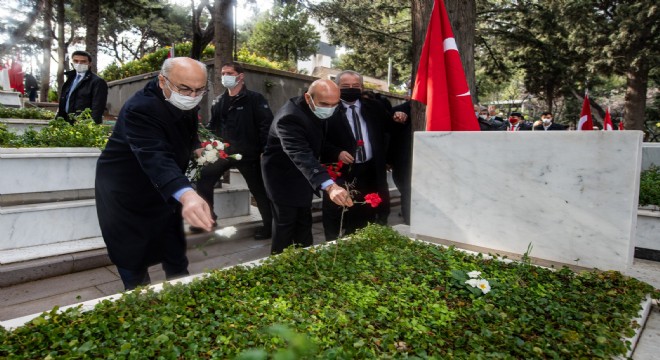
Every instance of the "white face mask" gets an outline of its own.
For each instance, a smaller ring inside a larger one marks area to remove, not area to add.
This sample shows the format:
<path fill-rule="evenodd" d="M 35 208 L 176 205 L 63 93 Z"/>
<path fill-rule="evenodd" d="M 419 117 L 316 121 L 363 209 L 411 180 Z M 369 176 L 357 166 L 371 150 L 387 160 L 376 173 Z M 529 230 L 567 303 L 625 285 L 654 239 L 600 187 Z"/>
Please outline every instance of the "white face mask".
<path fill-rule="evenodd" d="M 546 118 L 542 119 L 542 121 L 544 125 L 548 125 L 552 123 L 552 119 L 550 118 Z"/>
<path fill-rule="evenodd" d="M 314 114 L 314 115 L 320 119 L 326 119 L 332 116 L 337 106 L 337 105 L 327 108 L 329 107 L 320 107 L 316 106 L 314 102 L 312 97 L 310 96 L 311 105 L 315 108 L 313 110 L 310 106 L 310 108 Z"/>
<path fill-rule="evenodd" d="M 87 72 L 89 68 L 89 65 L 87 64 L 73 64 L 73 66 L 77 73 L 81 74 Z"/>
<path fill-rule="evenodd" d="M 223 86 L 229 89 L 233 89 L 238 84 L 237 80 L 238 76 L 227 75 L 223 75 L 221 78 L 221 82 Z"/>
<path fill-rule="evenodd" d="M 200 103 L 203 97 L 204 96 L 197 96 L 195 97 L 182 95 L 174 91 L 167 85 L 171 93 L 170 97 L 165 99 L 165 100 L 169 102 L 176 107 L 182 110 L 188 110 L 192 109 Z"/>

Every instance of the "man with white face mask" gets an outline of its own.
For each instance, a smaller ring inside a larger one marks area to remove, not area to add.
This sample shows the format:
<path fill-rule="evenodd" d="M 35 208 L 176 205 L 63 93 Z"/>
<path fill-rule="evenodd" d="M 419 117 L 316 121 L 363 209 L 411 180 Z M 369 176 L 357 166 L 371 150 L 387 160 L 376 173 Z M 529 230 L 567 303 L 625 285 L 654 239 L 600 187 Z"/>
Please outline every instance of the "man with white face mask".
<path fill-rule="evenodd" d="M 548 111 L 541 113 L 541 119 L 539 124 L 535 124 L 533 130 L 537 131 L 540 130 L 544 131 L 567 130 L 563 125 L 557 124 L 553 122 L 553 114 Z"/>
<path fill-rule="evenodd" d="M 96 124 L 102 124 L 102 117 L 105 110 L 108 91 L 108 87 L 106 82 L 95 74 L 91 72 L 90 67 L 92 60 L 92 55 L 85 51 L 74 51 L 71 57 L 74 70 L 66 72 L 67 79 L 61 90 L 57 117 L 61 117 L 73 125 L 73 120 L 69 116 L 80 113 L 87 108 L 91 109 L 91 115 Z"/>
<path fill-rule="evenodd" d="M 270 128 L 264 153 L 261 162 L 263 176 L 267 192 L 272 204 L 273 226 L 271 254 L 281 253 L 287 246 L 296 246 L 307 247 L 313 245 L 311 208 L 313 195 L 320 196 L 321 190 L 326 191 L 331 201 L 341 206 L 350 207 L 353 203 L 347 191 L 332 180 L 326 169 L 319 161 L 328 122 L 337 120 L 335 111 L 340 101 L 340 91 L 336 84 L 328 79 L 315 80 L 304 95 L 288 100 L 277 113 Z"/>
<path fill-rule="evenodd" d="M 99 158 L 96 170 L 95 196 L 98 217 L 101 230 L 110 258 L 115 265 L 127 290 L 151 283 L 148 271 L 149 266 L 161 263 L 167 279 L 188 275 L 188 264 L 183 223 L 184 219 L 191 225 L 210 231 L 213 221 L 208 204 L 193 190 L 185 172 L 193 151 L 200 147 L 198 135 L 198 104 L 207 92 L 207 73 L 205 64 L 189 58 L 178 57 L 168 59 L 164 62 L 160 75 L 126 101 L 119 114 L 117 122 L 105 148 Z"/>
<path fill-rule="evenodd" d="M 202 169 L 200 177 L 197 183 L 197 191 L 209 204 L 212 211 L 214 207 L 214 186 L 226 171 L 233 167 L 239 170 L 256 202 L 264 225 L 255 231 L 254 238 L 258 240 L 264 240 L 271 237 L 272 217 L 270 203 L 264 187 L 260 164 L 260 158 L 263 151 L 268 133 L 273 117 L 269 104 L 262 94 L 248 89 L 245 84 L 245 73 L 243 67 L 235 62 L 222 64 L 221 71 L 222 83 L 226 90 L 217 100 L 212 109 L 212 116 L 207 128 L 225 142 L 231 145 L 224 150 L 230 155 L 235 154 L 241 154 L 241 161 L 230 158 L 207 165 Z M 198 232 L 202 229 L 191 228 L 192 231 Z M 213 213 L 214 218 L 218 217 Z"/>

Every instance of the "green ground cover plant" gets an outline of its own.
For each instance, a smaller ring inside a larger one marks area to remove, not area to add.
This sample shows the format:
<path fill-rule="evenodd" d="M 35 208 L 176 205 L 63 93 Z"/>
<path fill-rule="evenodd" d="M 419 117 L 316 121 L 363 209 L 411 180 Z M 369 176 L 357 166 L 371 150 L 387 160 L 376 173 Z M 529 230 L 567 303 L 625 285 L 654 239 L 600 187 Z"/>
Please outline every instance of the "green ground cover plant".
<path fill-rule="evenodd" d="M 22 134 L 16 134 L 7 130 L 7 127 L 0 123 L 0 147 L 11 147 L 15 148 L 28 147 L 93 147 L 104 148 L 111 130 L 109 126 L 95 124 L 91 117 L 91 111 L 87 109 L 80 114 L 74 117 L 75 122 L 72 126 L 62 118 L 58 118 L 49 122 L 47 126 L 37 131 L 30 127 Z"/>
<path fill-rule="evenodd" d="M 239 267 L 213 272 L 207 277 L 185 285 L 165 285 L 163 291 L 146 290 L 128 293 L 116 301 L 102 301 L 93 311 L 83 312 L 76 308 L 59 313 L 55 309 L 10 332 L 0 329 L 0 358 L 152 359 L 264 359 L 268 358 L 371 359 L 421 358 L 436 359 L 483 359 L 609 358 L 626 353 L 629 346 L 621 338 L 633 335 L 640 304 L 654 288 L 616 272 L 574 272 L 566 268 L 557 271 L 531 266 L 526 262 L 509 264 L 489 258 L 411 240 L 386 227 L 371 225 L 347 240 L 321 248 L 288 250 L 256 267 Z M 488 288 L 468 284 L 472 281 L 488 284 Z"/>
<path fill-rule="evenodd" d="M 639 202 L 640 206 L 653 205 L 660 206 L 660 167 L 654 165 L 641 172 L 640 185 Z"/>
<path fill-rule="evenodd" d="M 47 120 L 54 119 L 56 114 L 53 112 L 48 110 L 37 108 L 14 108 L 6 107 L 0 104 L 0 118 L 27 119 L 38 119 Z"/>

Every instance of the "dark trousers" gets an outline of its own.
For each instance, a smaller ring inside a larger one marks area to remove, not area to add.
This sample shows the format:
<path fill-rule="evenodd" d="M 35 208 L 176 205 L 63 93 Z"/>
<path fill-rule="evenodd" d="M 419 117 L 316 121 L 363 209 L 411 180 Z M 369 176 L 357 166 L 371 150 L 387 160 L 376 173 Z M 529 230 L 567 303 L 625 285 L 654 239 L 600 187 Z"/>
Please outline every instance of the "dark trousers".
<path fill-rule="evenodd" d="M 387 207 L 387 213 L 389 213 L 389 196 L 388 192 L 383 190 L 379 191 L 376 166 L 372 160 L 365 163 L 350 165 L 350 170 L 345 167 L 341 170 L 346 171 L 346 183 L 355 185 L 351 192 L 354 202 L 363 202 L 365 195 L 377 192 L 383 201 L 378 208 L 374 208 L 369 204 L 357 204 L 345 210 L 342 215 L 343 207 L 337 205 L 330 200 L 326 192 L 323 193 L 322 218 L 324 229 L 324 233 L 326 241 L 331 241 L 338 238 L 342 229 L 344 230 L 343 235 L 349 235 L 362 228 L 371 222 L 375 222 L 384 223 L 378 216 L 386 210 L 380 207 Z M 385 216 L 384 225 L 387 221 Z"/>
<path fill-rule="evenodd" d="M 139 286 L 149 285 L 151 282 L 147 267 L 137 270 L 133 270 L 117 267 L 118 272 L 126 290 L 132 290 Z M 169 280 L 189 275 L 187 268 L 188 266 L 188 260 L 184 257 L 185 262 L 176 264 L 167 261 L 163 261 L 162 266 L 166 274 L 166 279 Z"/>
<path fill-rule="evenodd" d="M 35 89 L 31 89 L 29 90 L 28 91 L 29 101 L 31 102 L 35 102 L 36 100 L 37 94 L 37 90 Z"/>
<path fill-rule="evenodd" d="M 271 254 L 279 254 L 286 248 L 293 245 L 304 247 L 310 247 L 313 243 L 311 205 L 306 207 L 295 207 L 272 203 L 272 212 L 273 216 Z"/>
<path fill-rule="evenodd" d="M 226 171 L 233 167 L 237 168 L 245 180 L 249 189 L 257 204 L 265 229 L 270 230 L 272 222 L 272 215 L 270 201 L 267 196 L 262 177 L 260 162 L 259 160 L 249 161 L 242 160 L 238 161 L 231 159 L 220 159 L 214 163 L 207 165 L 202 168 L 200 177 L 197 183 L 197 191 L 200 196 L 206 200 L 213 212 L 214 203 L 213 196 L 214 186 Z M 213 214 L 214 219 L 217 219 L 216 213 Z"/>

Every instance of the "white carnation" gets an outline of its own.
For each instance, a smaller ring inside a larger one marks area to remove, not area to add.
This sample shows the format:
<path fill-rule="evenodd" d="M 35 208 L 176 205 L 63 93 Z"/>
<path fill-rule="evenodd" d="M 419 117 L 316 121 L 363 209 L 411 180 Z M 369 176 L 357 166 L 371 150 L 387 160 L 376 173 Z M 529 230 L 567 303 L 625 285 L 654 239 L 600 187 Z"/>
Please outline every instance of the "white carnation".
<path fill-rule="evenodd" d="M 206 162 L 206 158 L 203 156 L 199 156 L 201 157 L 198 157 L 196 161 L 199 166 L 203 166 Z"/>
<path fill-rule="evenodd" d="M 217 161 L 218 159 L 218 153 L 215 151 L 206 151 L 204 155 L 204 157 L 209 163 L 213 163 Z"/>
<path fill-rule="evenodd" d="M 238 161 L 242 159 L 242 155 L 240 154 L 235 154 L 231 156 L 233 157 L 233 158 Z"/>
<path fill-rule="evenodd" d="M 229 226 L 215 231 L 216 234 L 220 236 L 229 238 L 234 235 L 237 231 L 237 229 L 233 226 Z"/>
<path fill-rule="evenodd" d="M 224 150 L 224 143 L 221 141 L 217 141 L 217 145 L 218 144 L 215 148 L 218 150 Z"/>
<path fill-rule="evenodd" d="M 465 282 L 465 283 L 473 287 L 477 287 L 478 285 L 478 281 L 480 280 L 474 279 L 470 279 L 466 281 Z"/>
<path fill-rule="evenodd" d="M 213 146 L 211 144 L 207 144 L 205 147 L 205 150 L 209 151 L 213 150 Z"/>

